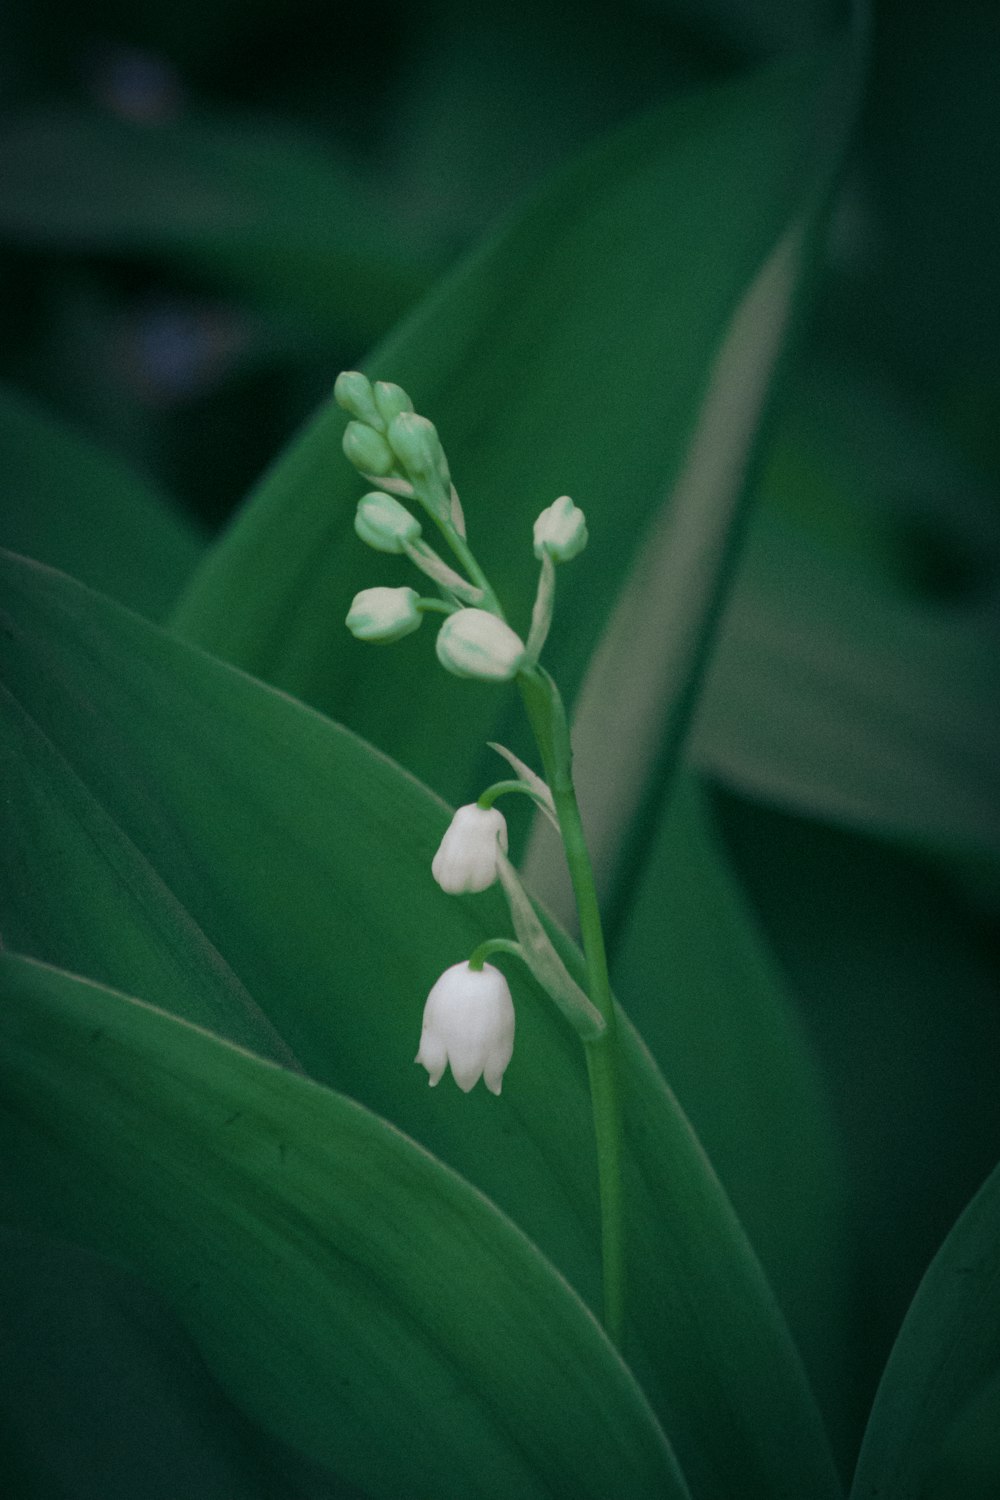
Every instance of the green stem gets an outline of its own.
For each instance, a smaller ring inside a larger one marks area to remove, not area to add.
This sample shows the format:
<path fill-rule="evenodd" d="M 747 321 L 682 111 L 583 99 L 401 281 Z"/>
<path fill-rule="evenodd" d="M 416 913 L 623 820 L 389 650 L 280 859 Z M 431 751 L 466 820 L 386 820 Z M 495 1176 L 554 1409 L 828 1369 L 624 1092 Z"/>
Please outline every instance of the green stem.
<path fill-rule="evenodd" d="M 600 1037 L 585 1044 L 596 1145 L 601 1221 L 605 1324 L 608 1334 L 619 1348 L 623 1342 L 625 1303 L 625 1259 L 621 1163 L 623 1135 L 617 1069 L 616 1022 L 594 876 L 572 779 L 572 753 L 565 711 L 555 683 L 542 668 L 523 670 L 518 679 L 528 716 L 539 747 L 545 773 L 554 800 L 574 892 L 587 971 L 587 991 L 608 1025 Z"/>
<path fill-rule="evenodd" d="M 523 952 L 519 944 L 512 940 L 504 938 L 491 938 L 480 944 L 469 957 L 468 964 L 469 968 L 474 971 L 481 971 L 484 963 L 493 954 L 502 952 L 518 957 L 523 962 L 525 961 Z"/>
<path fill-rule="evenodd" d="M 459 607 L 444 600 L 431 597 L 417 599 L 416 610 L 421 613 L 431 613 L 436 612 L 448 615 L 455 613 Z"/>
<path fill-rule="evenodd" d="M 483 591 L 482 607 L 496 614 L 505 621 L 506 617 L 490 584 L 464 539 L 459 535 L 449 523 L 442 522 L 435 516 L 438 527 L 457 559 L 465 570 L 469 579 Z"/>
<path fill-rule="evenodd" d="M 512 779 L 497 782 L 488 787 L 477 799 L 477 806 L 484 810 L 490 809 L 499 797 L 513 793 L 517 793 L 528 796 L 542 812 L 551 818 L 552 811 L 545 798 L 539 791 L 522 780 Z"/>

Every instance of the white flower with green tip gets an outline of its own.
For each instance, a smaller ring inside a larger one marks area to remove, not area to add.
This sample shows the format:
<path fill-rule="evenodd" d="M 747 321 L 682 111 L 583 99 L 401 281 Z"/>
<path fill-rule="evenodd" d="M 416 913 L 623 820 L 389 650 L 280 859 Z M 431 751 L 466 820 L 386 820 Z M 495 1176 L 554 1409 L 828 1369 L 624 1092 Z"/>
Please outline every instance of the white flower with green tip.
<path fill-rule="evenodd" d="M 361 540 L 376 550 L 391 554 L 403 554 L 407 543 L 413 543 L 422 535 L 421 523 L 397 500 L 382 491 L 371 491 L 358 502 L 354 523 L 355 531 Z"/>
<path fill-rule="evenodd" d="M 456 676 L 491 681 L 507 681 L 515 677 L 526 657 L 525 645 L 512 629 L 495 614 L 482 609 L 468 608 L 460 610 L 449 616 L 439 630 L 436 642 L 436 653 L 442 665 Z"/>
<path fill-rule="evenodd" d="M 355 596 L 346 619 L 347 627 L 358 640 L 377 643 L 392 643 L 418 629 L 423 618 L 418 609 L 419 596 L 409 587 L 392 588 L 379 586 L 363 590 Z"/>
<path fill-rule="evenodd" d="M 534 524 L 533 532 L 534 552 L 540 560 L 545 552 L 556 562 L 564 562 L 574 559 L 585 547 L 588 540 L 588 532 L 584 512 L 565 494 L 556 500 L 539 515 Z"/>

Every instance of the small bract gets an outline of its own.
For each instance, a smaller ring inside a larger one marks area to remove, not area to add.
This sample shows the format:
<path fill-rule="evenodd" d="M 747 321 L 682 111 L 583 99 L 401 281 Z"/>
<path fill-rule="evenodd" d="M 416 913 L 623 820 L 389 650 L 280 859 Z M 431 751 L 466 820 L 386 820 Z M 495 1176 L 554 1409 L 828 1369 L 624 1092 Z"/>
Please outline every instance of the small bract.
<path fill-rule="evenodd" d="M 412 588 L 405 587 L 393 588 L 380 586 L 363 590 L 355 596 L 346 619 L 347 627 L 357 639 L 377 643 L 390 643 L 400 639 L 418 629 L 423 617 L 417 608 L 418 596 Z"/>
<path fill-rule="evenodd" d="M 534 553 L 540 560 L 546 551 L 555 562 L 564 562 L 574 559 L 585 547 L 588 540 L 588 532 L 584 512 L 567 496 L 561 496 L 542 512 L 535 521 L 533 531 Z"/>
<path fill-rule="evenodd" d="M 432 862 L 432 874 L 441 888 L 449 894 L 477 893 L 486 890 L 497 878 L 497 861 L 498 849 L 506 853 L 508 848 L 507 824 L 503 815 L 496 807 L 485 809 L 470 803 L 457 809 Z"/>
<path fill-rule="evenodd" d="M 488 963 L 476 971 L 465 961 L 447 969 L 432 988 L 425 1005 L 420 1043 L 415 1061 L 427 1069 L 430 1086 L 436 1086 L 449 1063 L 458 1088 L 468 1093 L 482 1075 L 487 1088 L 496 1095 L 500 1095 L 503 1075 L 512 1057 L 515 1028 L 515 1014 L 511 995 L 504 974 Z"/>
<path fill-rule="evenodd" d="M 487 611 L 475 608 L 466 608 L 458 611 L 447 618 L 439 630 L 436 642 L 436 653 L 442 665 L 456 676 L 491 681 L 513 680 L 527 655 L 525 645 L 511 628 L 497 616 Z"/>

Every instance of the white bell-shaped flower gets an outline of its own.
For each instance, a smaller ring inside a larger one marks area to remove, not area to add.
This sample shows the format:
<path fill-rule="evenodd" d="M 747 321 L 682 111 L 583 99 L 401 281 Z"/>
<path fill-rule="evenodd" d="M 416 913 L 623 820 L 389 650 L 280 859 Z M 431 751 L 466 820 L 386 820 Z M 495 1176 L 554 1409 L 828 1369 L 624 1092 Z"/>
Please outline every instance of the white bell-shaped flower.
<path fill-rule="evenodd" d="M 457 809 L 432 862 L 432 875 L 443 890 L 450 894 L 478 893 L 487 889 L 497 878 L 497 857 L 500 850 L 506 853 L 508 849 L 507 825 L 503 814 L 494 807 L 485 810 L 474 803 Z"/>
<path fill-rule="evenodd" d="M 510 990 L 502 973 L 486 962 L 480 971 L 472 969 L 467 961 L 448 968 L 433 986 L 425 1005 L 420 1045 L 415 1061 L 427 1069 L 430 1086 L 438 1084 L 448 1064 L 461 1091 L 469 1092 L 482 1075 L 488 1089 L 497 1096 L 501 1091 L 502 1079 L 514 1050 L 515 1014 Z"/>

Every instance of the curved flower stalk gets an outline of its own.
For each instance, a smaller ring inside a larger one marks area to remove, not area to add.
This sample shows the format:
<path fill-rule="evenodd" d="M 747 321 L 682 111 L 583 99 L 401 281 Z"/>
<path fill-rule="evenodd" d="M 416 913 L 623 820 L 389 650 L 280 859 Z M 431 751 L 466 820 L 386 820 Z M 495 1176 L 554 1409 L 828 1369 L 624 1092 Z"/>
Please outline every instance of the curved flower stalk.
<path fill-rule="evenodd" d="M 464 514 L 437 431 L 400 387 L 347 371 L 337 378 L 334 397 L 350 416 L 343 442 L 345 455 L 376 488 L 360 500 L 354 528 L 361 539 L 380 552 L 404 555 L 436 588 L 435 596 L 420 597 L 411 589 L 369 589 L 356 596 L 346 620 L 358 638 L 389 641 L 415 630 L 426 612 L 444 614 L 434 643 L 439 663 L 456 676 L 494 683 L 517 681 L 542 760 L 544 780 L 507 752 L 517 776 L 486 789 L 476 804 L 458 809 L 434 858 L 431 873 L 447 893 L 474 897 L 501 876 L 518 942 L 500 936 L 484 942 L 468 960 L 446 969 L 427 997 L 417 1062 L 427 1068 L 431 1086 L 439 1082 L 448 1064 L 459 1087 L 467 1093 L 481 1076 L 496 1095 L 513 1053 L 514 1008 L 505 977 L 484 959 L 501 951 L 519 957 L 579 1035 L 586 1052 L 592 1102 L 601 1207 L 606 1328 L 621 1343 L 625 1301 L 621 1185 L 621 1111 L 618 1097 L 616 1025 L 594 879 L 572 779 L 570 737 L 558 689 L 539 661 L 553 617 L 557 568 L 578 556 L 589 540 L 584 513 L 569 496 L 559 496 L 534 522 L 532 544 L 541 568 L 528 632 L 524 638 L 508 623 L 501 603 L 467 542 Z M 506 823 L 492 803 L 514 790 L 530 796 L 559 826 L 576 897 L 587 972 L 586 992 L 567 974 L 506 857 Z M 453 556 L 448 563 L 426 542 L 417 510 L 432 524 Z"/>

